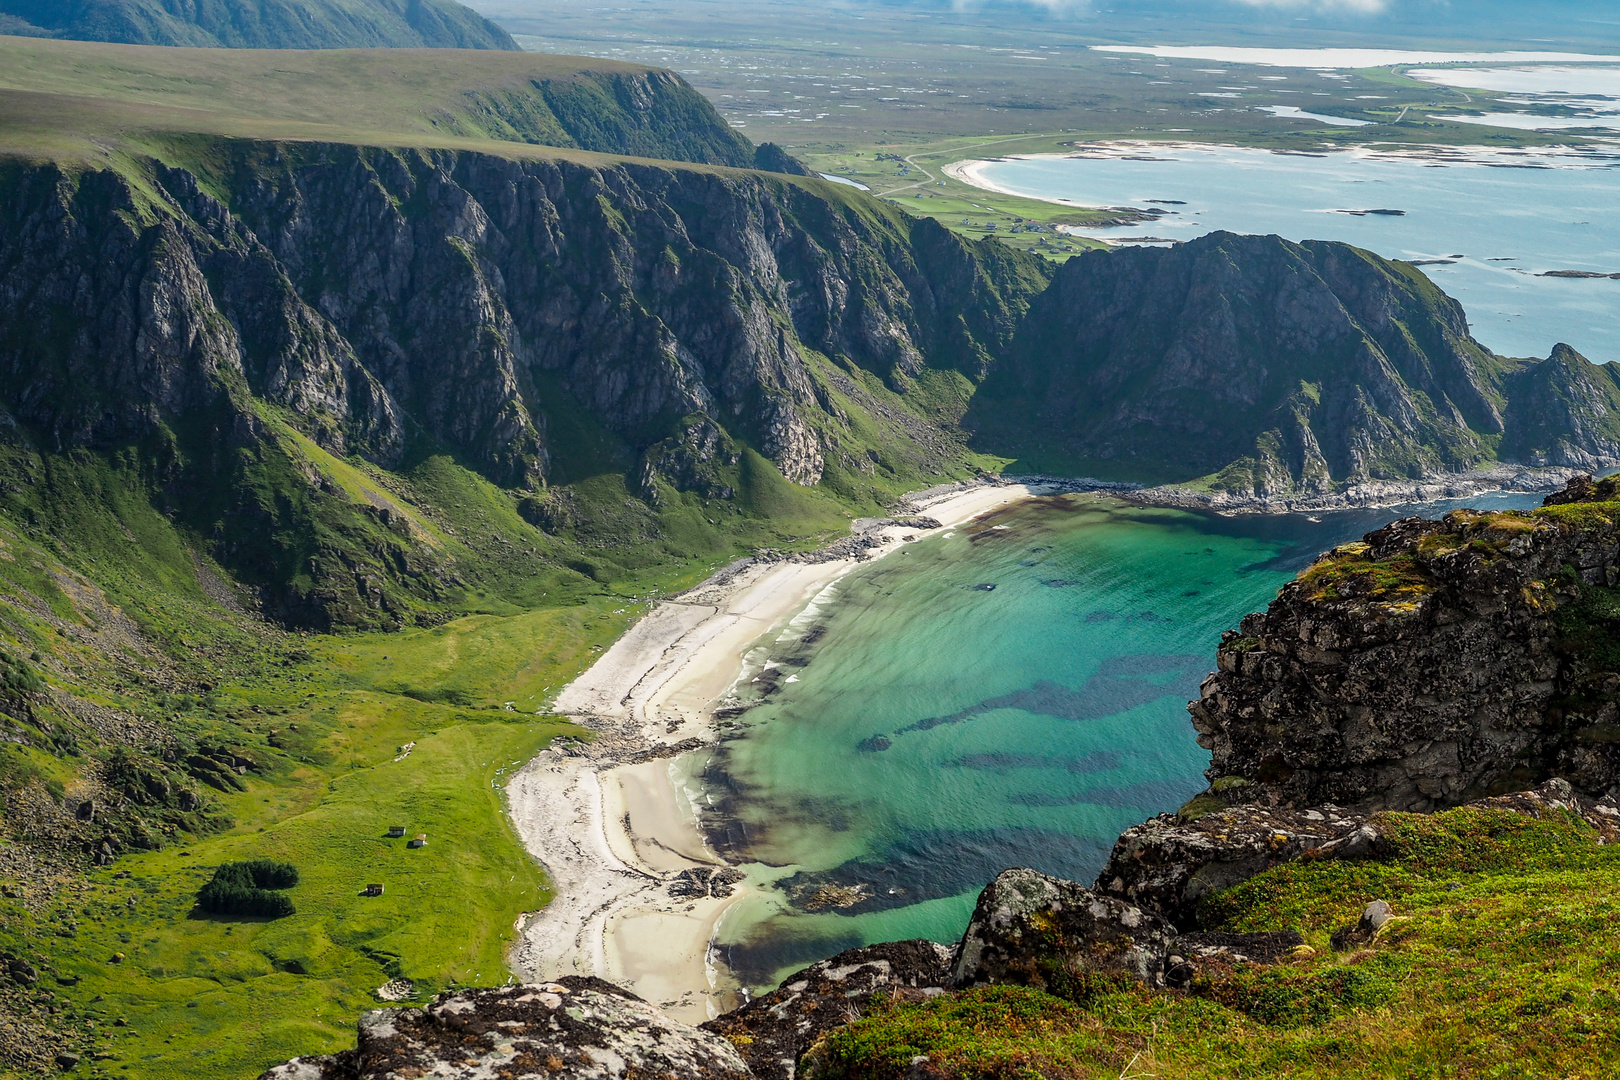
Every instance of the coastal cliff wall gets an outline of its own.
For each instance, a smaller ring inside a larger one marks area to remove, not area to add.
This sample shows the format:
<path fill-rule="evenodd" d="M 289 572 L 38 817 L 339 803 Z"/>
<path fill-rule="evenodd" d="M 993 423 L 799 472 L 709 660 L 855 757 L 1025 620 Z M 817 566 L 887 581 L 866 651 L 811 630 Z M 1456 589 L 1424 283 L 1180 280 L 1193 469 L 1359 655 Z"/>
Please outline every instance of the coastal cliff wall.
<path fill-rule="evenodd" d="M 1500 358 L 1471 338 L 1462 307 L 1414 268 L 1343 244 L 1215 233 L 1171 248 L 1086 253 L 1069 261 L 1031 308 L 1005 366 L 987 382 L 968 421 L 1010 446 L 1030 445 L 1030 430 L 1050 432 L 1045 448 L 1093 470 L 1113 469 L 1158 481 L 1200 478 L 1210 494 L 1231 499 L 1323 495 L 1368 482 L 1411 480 L 1503 461 L 1591 468 L 1620 462 L 1620 430 L 1613 421 L 1620 388 L 1611 367 L 1590 364 L 1564 344 L 1543 362 Z"/>
<path fill-rule="evenodd" d="M 1531 514 L 1454 511 L 1441 521 L 1405 519 L 1330 552 L 1283 589 L 1266 612 L 1251 615 L 1222 639 L 1214 673 L 1189 708 L 1202 745 L 1213 752 L 1208 775 L 1215 791 L 1233 800 L 1299 807 L 1332 804 L 1361 809 L 1431 810 L 1561 777 L 1590 797 L 1612 794 L 1620 782 L 1620 656 L 1612 645 L 1620 628 L 1620 510 L 1611 481 L 1595 487 L 1581 479 Z"/>

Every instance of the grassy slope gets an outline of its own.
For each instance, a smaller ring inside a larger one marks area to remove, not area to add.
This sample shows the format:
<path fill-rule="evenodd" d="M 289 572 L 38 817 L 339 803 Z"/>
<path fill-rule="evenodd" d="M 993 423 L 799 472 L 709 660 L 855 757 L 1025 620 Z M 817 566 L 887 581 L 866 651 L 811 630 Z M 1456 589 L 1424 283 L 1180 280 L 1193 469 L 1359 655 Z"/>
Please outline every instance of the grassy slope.
<path fill-rule="evenodd" d="M 1499 811 L 1460 809 L 1432 816 L 1384 815 L 1397 850 L 1387 859 L 1362 863 L 1296 863 L 1277 868 L 1221 896 L 1210 907 L 1222 930 L 1248 931 L 1298 928 L 1310 953 L 1278 967 L 1205 972 L 1187 994 L 1155 993 L 1109 985 L 1077 986 L 1068 1001 L 1023 988 L 990 988 L 882 1011 L 826 1039 L 816 1079 L 883 1080 L 903 1075 L 919 1053 L 957 1075 L 984 1079 L 1020 1076 L 1230 1078 L 1517 1077 L 1592 1080 L 1611 1075 L 1620 1049 L 1620 1023 L 1612 972 L 1620 956 L 1620 851 L 1597 845 L 1594 832 L 1579 820 L 1541 822 Z M 1334 954 L 1326 939 L 1376 897 L 1391 901 L 1398 916 L 1370 947 Z"/>
<path fill-rule="evenodd" d="M 545 82 L 558 109 L 571 105 L 570 86 L 607 110 L 617 105 L 595 85 L 615 77 L 644 75 L 648 68 L 614 61 L 514 52 L 413 49 L 288 51 L 191 49 L 0 37 L 0 150 L 29 155 L 103 161 L 112 145 L 170 133 L 464 148 L 513 153 L 532 142 L 610 150 L 569 136 L 535 84 Z M 683 155 L 676 119 L 714 128 L 708 144 L 734 137 L 697 94 L 687 90 L 692 102 L 669 100 L 666 107 L 689 105 L 704 116 L 669 117 L 672 130 L 663 133 L 662 156 L 713 159 L 700 154 Z"/>

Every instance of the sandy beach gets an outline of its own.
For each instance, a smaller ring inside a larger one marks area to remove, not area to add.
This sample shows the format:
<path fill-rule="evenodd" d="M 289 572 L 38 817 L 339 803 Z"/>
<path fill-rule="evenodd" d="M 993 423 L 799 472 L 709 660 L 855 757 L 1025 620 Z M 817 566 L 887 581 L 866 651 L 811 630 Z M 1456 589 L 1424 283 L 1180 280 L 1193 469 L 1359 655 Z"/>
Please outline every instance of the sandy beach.
<path fill-rule="evenodd" d="M 675 758 L 713 742 L 713 712 L 742 674 L 746 653 L 767 634 L 779 631 L 832 583 L 863 562 L 900 548 L 906 538 L 925 535 L 933 529 L 887 519 L 855 522 L 853 537 L 818 555 L 735 562 L 692 590 L 657 605 L 560 694 L 552 708 L 597 733 L 589 745 L 547 749 L 518 772 L 507 787 L 509 811 L 528 850 L 548 868 L 557 891 L 550 905 L 521 919 L 511 963 L 519 977 L 530 980 L 591 973 L 626 986 L 681 1019 L 697 1023 L 731 1007 L 738 994 L 710 953 L 718 926 L 730 907 L 749 892 L 747 879 L 730 886 L 728 896 L 670 895 L 678 874 L 726 865 L 708 847 L 670 770 Z M 983 482 L 951 485 L 912 495 L 901 512 L 951 527 L 1030 496 L 1078 490 L 1070 484 Z"/>

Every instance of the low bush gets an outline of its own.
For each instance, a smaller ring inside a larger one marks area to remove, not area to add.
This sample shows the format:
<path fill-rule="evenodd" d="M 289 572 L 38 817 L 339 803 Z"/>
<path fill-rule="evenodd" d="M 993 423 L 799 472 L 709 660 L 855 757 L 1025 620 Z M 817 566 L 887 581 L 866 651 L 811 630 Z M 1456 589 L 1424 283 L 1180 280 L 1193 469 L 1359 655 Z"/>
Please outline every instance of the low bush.
<path fill-rule="evenodd" d="M 217 869 L 214 876 L 197 894 L 197 904 L 203 910 L 212 914 L 260 916 L 275 918 L 294 914 L 296 909 L 287 895 L 280 891 L 298 884 L 298 871 L 291 864 L 260 859 L 224 864 Z"/>

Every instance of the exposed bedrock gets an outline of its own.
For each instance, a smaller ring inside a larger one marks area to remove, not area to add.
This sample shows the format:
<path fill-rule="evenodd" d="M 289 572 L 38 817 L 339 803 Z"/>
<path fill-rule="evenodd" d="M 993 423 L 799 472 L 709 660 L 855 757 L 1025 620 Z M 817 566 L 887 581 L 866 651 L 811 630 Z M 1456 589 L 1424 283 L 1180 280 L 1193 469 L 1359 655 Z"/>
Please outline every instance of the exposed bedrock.
<path fill-rule="evenodd" d="M 673 1020 L 629 992 L 596 978 L 571 976 L 556 982 L 444 993 L 425 1008 L 382 1009 L 368 1013 L 360 1020 L 358 1047 L 332 1055 L 297 1059 L 263 1073 L 262 1080 L 379 1080 L 396 1077 L 488 1078 L 545 1075 L 597 1080 L 656 1077 L 660 1080 L 743 1080 L 751 1073 L 728 1041 Z"/>
<path fill-rule="evenodd" d="M 1286 862 L 1300 860 L 1375 858 L 1386 851 L 1383 820 L 1378 813 L 1368 815 L 1331 806 L 1293 809 L 1247 804 L 1224 807 L 1217 796 L 1205 795 L 1191 803 L 1178 814 L 1161 814 L 1121 834 L 1093 889 L 1163 917 L 1186 932 L 1199 928 L 1199 901 Z M 1543 820 L 1574 813 L 1595 830 L 1599 844 L 1620 841 L 1620 806 L 1612 799 L 1594 800 L 1580 795 L 1567 781 L 1554 778 L 1533 790 L 1497 796 L 1468 805 L 1484 810 L 1504 810 Z M 1242 799 L 1249 785 L 1228 785 L 1223 789 L 1229 797 Z"/>
<path fill-rule="evenodd" d="M 1282 807 L 1340 806 L 1360 810 L 1432 810 L 1562 777 L 1587 797 L 1611 793 L 1620 781 L 1620 658 L 1609 644 L 1620 625 L 1620 507 L 1611 491 L 1582 477 L 1533 514 L 1454 511 L 1442 521 L 1405 519 L 1330 552 L 1283 589 L 1265 613 L 1251 615 L 1221 639 L 1217 666 L 1189 708 L 1201 745 L 1213 751 L 1208 775 L 1215 790 L 1242 782 L 1243 800 Z"/>
<path fill-rule="evenodd" d="M 955 950 L 927 940 L 910 940 L 851 949 L 788 976 L 777 989 L 700 1026 L 733 1042 L 755 1075 L 763 1080 L 792 1080 L 799 1058 L 825 1033 L 861 1017 L 871 1006 L 875 995 L 901 1002 L 922 1001 L 945 992 Z"/>

